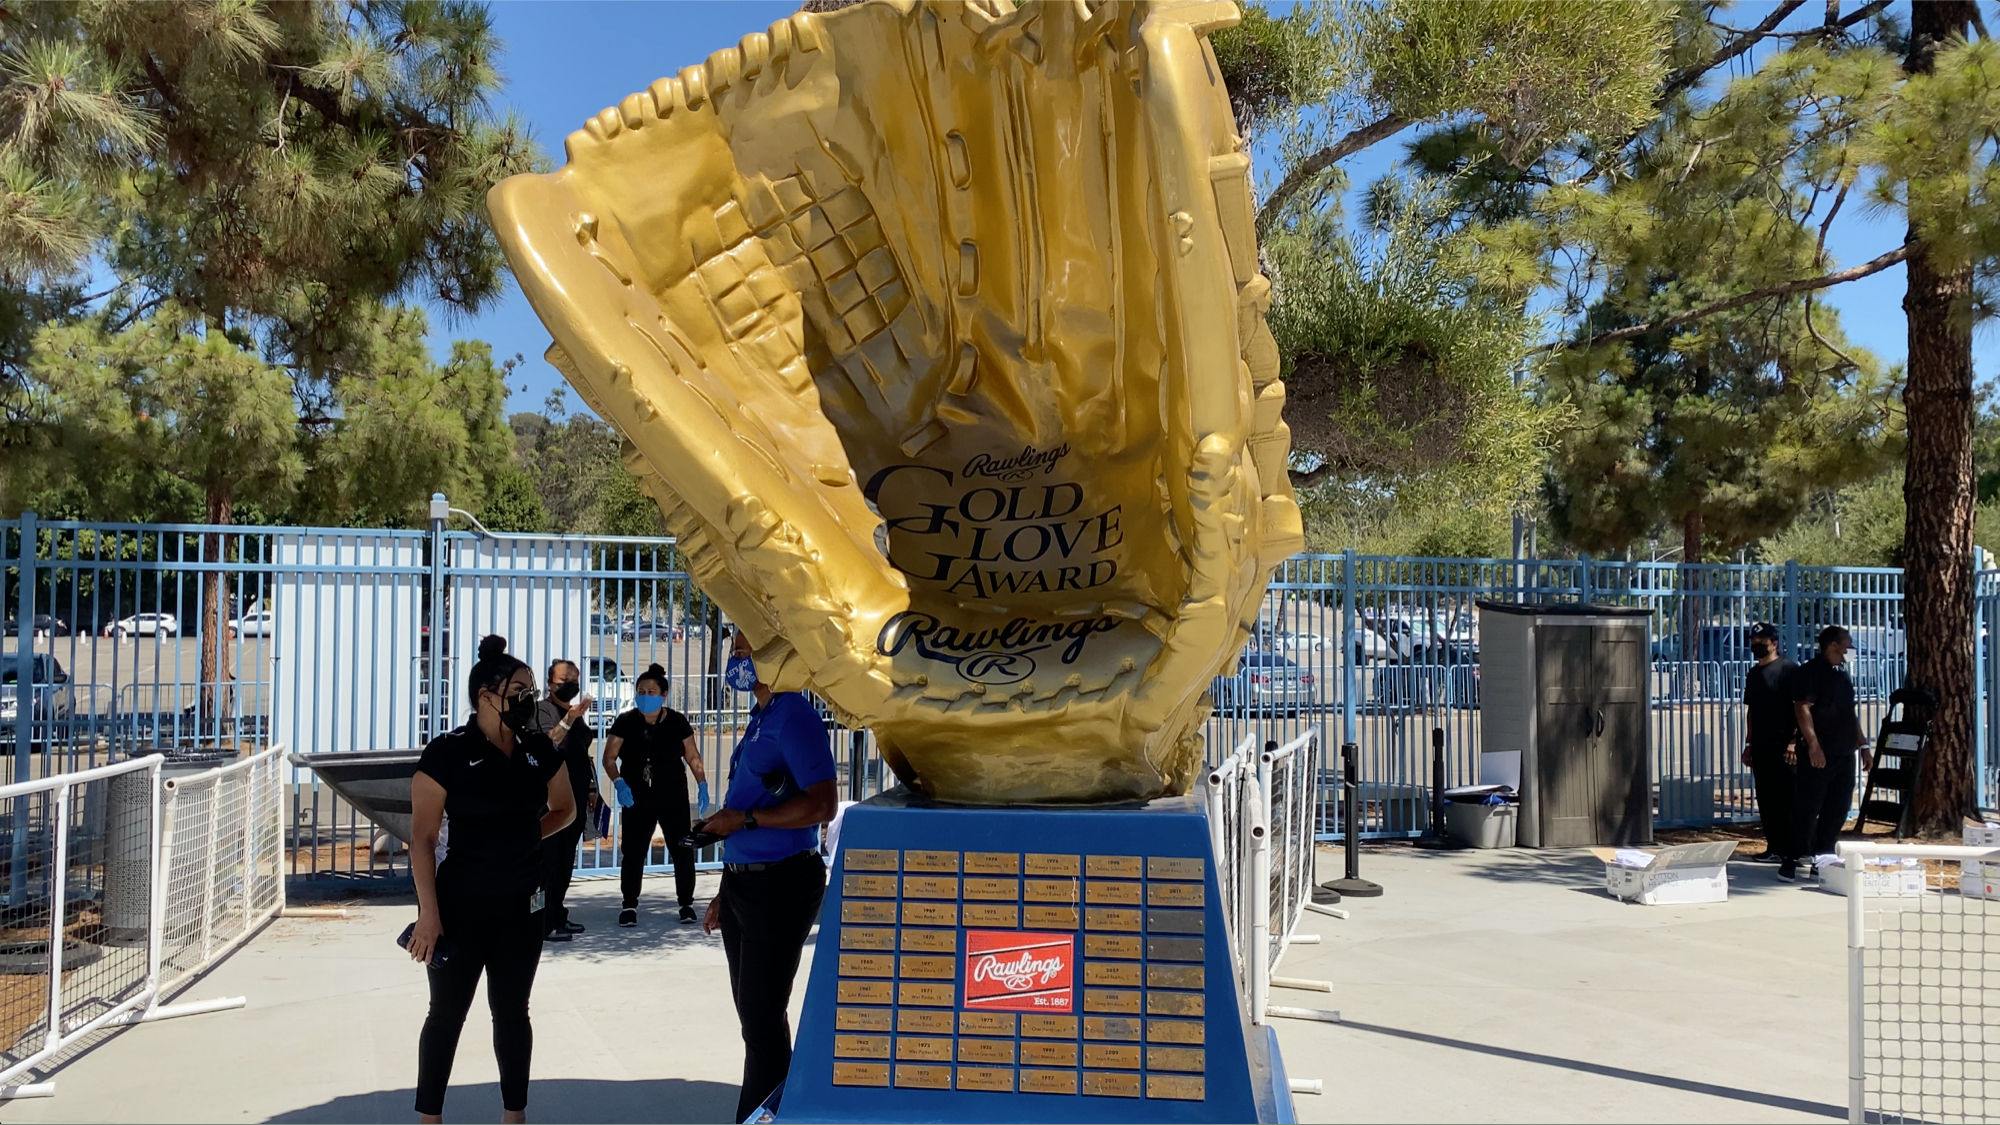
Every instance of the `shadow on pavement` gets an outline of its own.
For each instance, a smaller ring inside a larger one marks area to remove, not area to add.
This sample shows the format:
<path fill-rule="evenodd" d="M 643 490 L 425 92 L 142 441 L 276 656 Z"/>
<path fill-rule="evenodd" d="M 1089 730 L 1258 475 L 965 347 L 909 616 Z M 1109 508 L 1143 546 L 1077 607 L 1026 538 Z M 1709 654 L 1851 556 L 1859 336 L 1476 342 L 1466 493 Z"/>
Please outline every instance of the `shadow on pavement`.
<path fill-rule="evenodd" d="M 1848 1112 L 1845 1106 L 1812 1101 L 1711 1083 L 1678 1078 L 1649 1072 L 1473 1042 L 1403 1029 L 1344 1020 L 1340 1027 L 1438 1046 L 1479 1053 L 1520 1062 L 1551 1066 L 1609 1078 L 1663 1087 L 1835 1119 L 1846 1119 Z M 1531 1081 L 1522 1088 L 1533 1089 Z"/>
<path fill-rule="evenodd" d="M 528 1110 L 530 1120 L 540 1123 L 646 1122 L 679 1123 L 726 1122 L 734 1115 L 737 1087 L 711 1082 L 674 1079 L 638 1079 L 626 1081 L 595 1079 L 550 1079 L 531 1082 Z M 308 1125 L 344 1123 L 400 1123 L 414 1120 L 414 1088 L 348 1095 L 270 1117 L 269 1122 Z M 446 1119 L 462 1121 L 497 1120 L 502 1109 L 498 1084 L 494 1083 L 451 1087 L 446 1100 Z"/>

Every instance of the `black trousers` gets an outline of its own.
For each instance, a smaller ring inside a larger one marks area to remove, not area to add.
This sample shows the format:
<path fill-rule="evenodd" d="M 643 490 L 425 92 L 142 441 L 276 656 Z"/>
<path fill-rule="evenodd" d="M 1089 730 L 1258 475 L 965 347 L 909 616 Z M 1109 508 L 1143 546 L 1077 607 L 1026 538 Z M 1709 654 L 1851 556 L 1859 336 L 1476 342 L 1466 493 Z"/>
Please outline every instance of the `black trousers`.
<path fill-rule="evenodd" d="M 420 1114 L 441 1114 L 460 1035 L 480 977 L 485 974 L 504 1109 L 515 1112 L 526 1108 L 533 1037 L 529 1014 L 529 998 L 542 949 L 544 932 L 541 912 L 529 912 L 526 895 L 501 901 L 457 898 L 439 894 L 443 939 L 452 953 L 446 961 L 429 965 L 430 1008 L 420 1035 L 415 1110 Z"/>
<path fill-rule="evenodd" d="M 720 892 L 722 934 L 745 1051 L 742 1085 L 735 1120 L 743 1121 L 785 1082 L 792 1053 L 792 1036 L 787 1011 L 804 944 L 818 916 L 825 889 L 825 868 L 818 854 L 805 851 L 757 872 L 725 871 Z"/>
<path fill-rule="evenodd" d="M 1786 745 L 1772 747 L 1752 747 L 1750 764 L 1763 833 L 1770 853 L 1780 856 L 1795 856 L 1790 850 L 1793 839 L 1797 781 L 1796 769 L 1784 761 Z"/>
<path fill-rule="evenodd" d="M 578 847 L 583 835 L 585 810 L 579 806 L 576 818 L 570 826 L 542 840 L 543 884 L 546 896 L 543 918 L 546 929 L 551 932 L 568 922 L 568 912 L 564 902 L 572 881 Z"/>
<path fill-rule="evenodd" d="M 1857 762 L 1855 753 L 1827 754 L 1825 768 L 1812 768 L 1801 749 L 1797 774 L 1796 802 L 1791 856 L 1802 859 L 1833 851 L 1853 801 Z"/>
<path fill-rule="evenodd" d="M 622 906 L 628 909 L 637 907 L 646 865 L 650 858 L 652 836 L 656 827 L 664 832 L 667 854 L 673 866 L 678 904 L 685 908 L 693 904 L 696 876 L 694 851 L 679 844 L 692 828 L 684 792 L 677 801 L 671 793 L 663 799 L 647 798 L 622 811 L 621 868 Z"/>

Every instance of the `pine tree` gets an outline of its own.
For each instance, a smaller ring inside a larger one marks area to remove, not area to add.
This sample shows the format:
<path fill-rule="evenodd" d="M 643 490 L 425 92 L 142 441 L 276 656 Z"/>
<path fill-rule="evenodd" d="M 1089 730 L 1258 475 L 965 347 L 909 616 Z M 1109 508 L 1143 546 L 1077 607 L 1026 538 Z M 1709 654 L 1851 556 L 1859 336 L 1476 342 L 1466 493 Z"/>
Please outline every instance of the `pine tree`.
<path fill-rule="evenodd" d="M 506 175 L 533 170 L 540 161 L 523 127 L 492 112 L 498 48 L 484 7 L 461 0 L 369 0 L 348 4 L 191 0 L 169 4 L 96 0 L 8 26 L 6 87 L 0 89 L 0 156 L 22 152 L 51 185 L 49 199 L 111 220 L 104 228 L 76 227 L 120 281 L 101 312 L 107 339 L 173 305 L 202 323 L 171 338 L 205 350 L 238 347 L 245 363 L 273 360 L 288 375 L 300 447 L 344 466 L 343 487 L 385 476 L 390 487 L 365 497 L 378 507 L 412 491 L 411 478 L 451 473 L 484 458 L 496 472 L 506 461 L 497 371 L 488 359 L 462 353 L 431 378 L 405 364 L 381 372 L 362 366 L 407 340 L 384 325 L 384 305 L 415 297 L 471 311 L 500 292 L 502 260 L 480 209 L 486 189 Z M 0 262 L 45 263 L 79 250 L 77 243 L 0 228 Z M 219 572 L 210 571 L 202 594 L 202 681 L 216 681 L 223 624 Z M 210 476 L 203 485 L 205 521 L 228 525 L 241 498 L 236 478 Z M 49 75 L 87 76 L 95 102 L 53 95 Z M 116 160 L 118 176 L 97 176 L 89 160 L 60 155 L 93 151 Z M 417 441 L 384 442 L 375 417 L 414 430 Z M 222 536 L 204 536 L 203 561 L 221 562 Z M 355 447 L 375 448 L 384 460 L 363 464 Z M 197 413 L 195 403 L 168 404 L 174 416 Z M 114 137 L 94 150 L 72 138 Z M 471 449 L 440 448 L 471 433 Z"/>

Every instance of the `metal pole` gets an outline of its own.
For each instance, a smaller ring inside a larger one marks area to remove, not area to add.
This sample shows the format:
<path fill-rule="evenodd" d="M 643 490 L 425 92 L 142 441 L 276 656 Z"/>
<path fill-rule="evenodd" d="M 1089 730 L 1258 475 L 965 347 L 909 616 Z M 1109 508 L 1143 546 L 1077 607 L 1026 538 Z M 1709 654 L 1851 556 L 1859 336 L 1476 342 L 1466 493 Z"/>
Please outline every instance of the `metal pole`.
<path fill-rule="evenodd" d="M 19 524 L 15 698 L 14 783 L 30 782 L 32 776 L 33 658 L 32 626 L 35 612 L 36 556 L 38 549 L 37 517 L 33 510 L 23 511 Z M 27 889 L 29 834 L 25 819 L 20 815 L 21 803 L 15 802 L 11 810 L 13 824 L 8 904 L 17 910 L 24 905 Z"/>
<path fill-rule="evenodd" d="M 1866 1072 L 1865 1041 L 1863 1030 L 1864 1001 L 1865 899 L 1865 882 L 1861 876 L 1865 863 L 1865 857 L 1849 852 L 1844 845 L 1841 849 L 1850 868 L 1847 908 L 1848 952 L 1848 1046 L 1849 1094 L 1848 1119 L 1854 1125 L 1861 1125 L 1865 1115 Z"/>
<path fill-rule="evenodd" d="M 1445 830 L 1444 772 L 1445 768 L 1444 757 L 1445 730 L 1438 726 L 1432 730 L 1431 790 L 1429 826 L 1425 836 L 1416 841 L 1416 847 L 1431 849 L 1449 848 L 1451 844 Z"/>
<path fill-rule="evenodd" d="M 848 767 L 850 800 L 858 802 L 864 799 L 862 773 L 866 756 L 866 741 L 867 735 L 865 729 L 855 728 L 850 732 L 849 763 Z"/>
<path fill-rule="evenodd" d="M 447 619 L 444 603 L 445 529 L 449 516 L 449 503 L 444 493 L 433 493 L 429 509 L 431 562 L 429 578 L 429 602 L 426 617 L 429 628 L 426 647 L 428 710 L 429 721 L 421 735 L 426 742 L 451 728 L 445 712 L 447 696 L 443 666 L 444 656 L 443 634 Z"/>
<path fill-rule="evenodd" d="M 1247 797 L 1245 823 L 1251 851 L 1250 941 L 1247 953 L 1251 987 L 1251 1015 L 1253 1024 L 1265 1024 L 1269 984 L 1269 944 L 1271 939 L 1269 920 L 1269 835 L 1265 809 L 1259 793 L 1253 789 Z"/>
<path fill-rule="evenodd" d="M 1358 737 L 1357 694 L 1359 678 L 1355 654 L 1357 614 L 1356 601 L 1358 580 L 1356 551 L 1350 547 L 1344 551 L 1342 570 L 1342 650 L 1339 656 L 1342 669 L 1342 717 L 1343 741 L 1352 742 Z"/>
<path fill-rule="evenodd" d="M 45 1050 L 54 1052 L 62 1042 L 61 997 L 66 896 L 67 832 L 70 786 L 64 783 L 54 789 L 52 833 L 54 842 L 53 864 L 50 877 L 51 895 L 51 912 L 49 945 L 48 1024 Z"/>
<path fill-rule="evenodd" d="M 1344 897 L 1379 897 L 1384 891 L 1380 885 L 1359 877 L 1358 783 L 1356 773 L 1357 745 L 1350 740 L 1341 746 L 1344 776 L 1342 786 L 1345 876 L 1321 885 L 1325 888 L 1337 892 Z"/>

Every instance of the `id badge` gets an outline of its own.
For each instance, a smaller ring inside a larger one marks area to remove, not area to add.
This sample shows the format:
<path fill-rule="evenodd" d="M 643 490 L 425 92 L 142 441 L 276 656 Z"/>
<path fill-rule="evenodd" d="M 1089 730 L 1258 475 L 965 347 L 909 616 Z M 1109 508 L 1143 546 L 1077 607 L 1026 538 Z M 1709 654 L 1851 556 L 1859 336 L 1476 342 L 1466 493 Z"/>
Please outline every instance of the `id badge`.
<path fill-rule="evenodd" d="M 542 889 L 538 889 L 531 897 L 530 904 L 530 912 L 533 913 L 541 912 L 544 908 L 545 904 L 545 893 Z"/>

